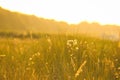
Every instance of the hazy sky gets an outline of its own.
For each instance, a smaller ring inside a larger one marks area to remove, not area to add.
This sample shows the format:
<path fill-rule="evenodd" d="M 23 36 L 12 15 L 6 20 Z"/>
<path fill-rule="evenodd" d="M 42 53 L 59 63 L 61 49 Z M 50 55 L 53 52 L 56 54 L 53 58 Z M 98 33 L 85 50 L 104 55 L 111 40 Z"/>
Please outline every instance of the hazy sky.
<path fill-rule="evenodd" d="M 69 23 L 79 23 L 79 22 L 87 20 L 87 21 L 92 22 L 94 21 L 99 22 L 103 24 L 119 24 L 120 26 L 120 0 L 0 0 L 0 5 L 1 7 L 15 11 L 19 11 L 20 12 L 29 14 L 33 14 L 40 17 L 54 19 L 59 21 L 60 20 L 65 21 Z"/>

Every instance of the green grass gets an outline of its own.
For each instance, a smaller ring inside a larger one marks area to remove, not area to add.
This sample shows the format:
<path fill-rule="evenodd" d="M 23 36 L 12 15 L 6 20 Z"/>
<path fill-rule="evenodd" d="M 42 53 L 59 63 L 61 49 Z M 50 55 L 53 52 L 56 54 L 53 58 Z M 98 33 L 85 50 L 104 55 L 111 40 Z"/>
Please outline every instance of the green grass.
<path fill-rule="evenodd" d="M 78 36 L 78 35 L 69 36 L 65 35 L 44 35 L 39 38 L 10 38 L 4 37 L 6 38 L 0 38 L 0 80 L 120 80 L 120 46 L 118 41 L 102 40 L 94 38 Z"/>

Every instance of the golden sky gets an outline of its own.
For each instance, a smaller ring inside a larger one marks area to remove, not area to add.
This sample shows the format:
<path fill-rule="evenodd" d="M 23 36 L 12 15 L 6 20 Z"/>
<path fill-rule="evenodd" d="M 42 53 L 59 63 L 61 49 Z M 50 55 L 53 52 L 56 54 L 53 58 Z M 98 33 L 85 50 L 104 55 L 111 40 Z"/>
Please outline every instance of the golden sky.
<path fill-rule="evenodd" d="M 102 24 L 116 24 L 120 25 L 120 0 L 0 0 L 0 6 L 7 9 L 14 11 L 18 11 L 23 13 L 32 14 L 36 15 L 37 16 L 50 19 L 54 19 L 60 21 L 65 21 L 69 23 L 78 23 L 82 21 L 97 22 L 101 23 Z"/>

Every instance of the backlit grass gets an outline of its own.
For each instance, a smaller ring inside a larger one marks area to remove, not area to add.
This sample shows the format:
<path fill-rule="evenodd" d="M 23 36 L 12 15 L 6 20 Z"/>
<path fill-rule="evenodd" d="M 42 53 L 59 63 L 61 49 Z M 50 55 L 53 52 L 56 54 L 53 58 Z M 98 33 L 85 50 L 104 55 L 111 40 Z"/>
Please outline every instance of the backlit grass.
<path fill-rule="evenodd" d="M 94 38 L 88 38 L 80 36 L 75 35 L 71 36 L 59 35 L 45 35 L 38 38 L 23 38 L 25 39 L 19 38 L 1 38 L 0 41 L 0 80 L 120 80 L 120 45 L 119 41 L 102 40 Z"/>

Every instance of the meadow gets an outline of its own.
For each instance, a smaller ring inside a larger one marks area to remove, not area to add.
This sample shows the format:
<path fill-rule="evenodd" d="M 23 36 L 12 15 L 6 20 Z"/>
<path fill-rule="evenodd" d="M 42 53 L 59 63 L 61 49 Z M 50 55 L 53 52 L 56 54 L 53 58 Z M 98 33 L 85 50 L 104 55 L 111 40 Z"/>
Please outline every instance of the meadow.
<path fill-rule="evenodd" d="M 36 37 L 32 35 L 30 36 L 24 37 L 17 36 L 19 37 L 13 36 L 15 37 L 7 37 L 11 35 L 9 35 L 5 37 L 2 36 L 0 39 L 0 80 L 120 80 L 120 42 L 118 41 L 114 41 L 98 39 L 99 38 L 86 37 L 78 35 L 48 35 L 46 34 L 42 35 L 42 34 Z"/>

